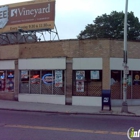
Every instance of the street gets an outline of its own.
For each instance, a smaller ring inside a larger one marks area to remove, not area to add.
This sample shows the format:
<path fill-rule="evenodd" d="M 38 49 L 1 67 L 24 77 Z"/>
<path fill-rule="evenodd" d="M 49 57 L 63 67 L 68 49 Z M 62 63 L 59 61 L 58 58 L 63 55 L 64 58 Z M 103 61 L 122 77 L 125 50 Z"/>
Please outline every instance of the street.
<path fill-rule="evenodd" d="M 0 110 L 0 139 L 3 140 L 117 140 L 119 139 L 124 140 L 128 140 L 127 135 L 127 131 L 130 127 L 134 127 L 136 130 L 140 130 L 140 117 L 115 116 L 107 115 L 86 115 L 64 114 L 47 113 L 39 112 L 30 112 L 12 111 Z"/>

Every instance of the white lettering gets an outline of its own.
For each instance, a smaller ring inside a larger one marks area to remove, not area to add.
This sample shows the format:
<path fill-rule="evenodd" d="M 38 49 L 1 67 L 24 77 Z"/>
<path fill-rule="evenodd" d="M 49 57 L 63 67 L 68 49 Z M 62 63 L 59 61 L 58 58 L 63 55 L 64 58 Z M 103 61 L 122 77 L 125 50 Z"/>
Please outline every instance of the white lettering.
<path fill-rule="evenodd" d="M 21 9 L 23 10 L 21 12 L 19 7 L 18 10 L 18 12 L 20 16 L 22 16 L 22 12 L 23 13 L 25 8 Z"/>
<path fill-rule="evenodd" d="M 35 14 L 34 15 L 35 18 L 36 16 L 38 12 L 37 13 L 38 9 L 34 9 Z"/>
<path fill-rule="evenodd" d="M 132 137 L 139 137 L 139 133 L 136 131 L 134 131 L 134 136 Z"/>
<path fill-rule="evenodd" d="M 49 4 L 48 3 L 47 7 L 35 9 L 26 9 L 24 6 L 22 9 L 18 8 L 19 9 L 12 9 L 11 12 L 11 17 L 17 16 L 16 17 L 19 15 L 20 16 L 28 16 L 33 15 L 35 17 L 38 15 L 36 14 L 49 13 L 51 10 L 51 5 Z M 12 13 L 16 10 L 17 10 L 17 13 L 15 15 Z M 0 15 L 1 18 L 3 16 L 1 12 Z"/>
<path fill-rule="evenodd" d="M 34 15 L 35 10 L 33 8 L 32 10 L 28 10 L 31 15 Z"/>
<path fill-rule="evenodd" d="M 107 103 L 109 100 L 109 98 L 105 97 L 103 102 Z"/>
<path fill-rule="evenodd" d="M 48 4 L 48 7 L 46 9 L 46 13 L 49 13 L 50 11 L 50 4 Z"/>

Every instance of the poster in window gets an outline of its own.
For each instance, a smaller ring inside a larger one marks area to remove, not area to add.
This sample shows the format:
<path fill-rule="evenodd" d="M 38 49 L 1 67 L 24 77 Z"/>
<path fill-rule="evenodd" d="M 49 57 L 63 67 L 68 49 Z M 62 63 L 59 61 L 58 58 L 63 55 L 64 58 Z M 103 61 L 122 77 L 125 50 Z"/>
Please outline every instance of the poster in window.
<path fill-rule="evenodd" d="M 27 79 L 28 77 L 28 71 L 26 70 L 22 70 L 21 73 L 21 78 L 23 79 Z"/>
<path fill-rule="evenodd" d="M 85 71 L 76 71 L 76 80 L 85 80 Z"/>
<path fill-rule="evenodd" d="M 7 82 L 7 90 L 10 91 L 14 91 L 14 81 L 12 79 L 8 79 Z"/>
<path fill-rule="evenodd" d="M 0 78 L 1 80 L 5 79 L 5 72 L 4 71 L 0 71 Z"/>
<path fill-rule="evenodd" d="M 63 87 L 63 81 L 62 78 L 63 80 L 62 70 L 55 70 L 55 87 Z"/>
<path fill-rule="evenodd" d="M 76 92 L 84 92 L 84 81 L 76 81 Z"/>
<path fill-rule="evenodd" d="M 95 80 L 100 78 L 99 73 L 99 71 L 91 71 L 91 79 L 95 79 Z"/>
<path fill-rule="evenodd" d="M 14 71 L 7 71 L 7 78 L 9 79 L 13 79 L 14 77 Z"/>
<path fill-rule="evenodd" d="M 31 82 L 31 84 L 40 84 L 40 75 L 36 74 L 31 77 L 33 78 L 30 78 Z"/>
<path fill-rule="evenodd" d="M 139 74 L 135 74 L 134 77 L 134 79 L 133 84 L 136 85 L 140 85 L 140 78 Z"/>

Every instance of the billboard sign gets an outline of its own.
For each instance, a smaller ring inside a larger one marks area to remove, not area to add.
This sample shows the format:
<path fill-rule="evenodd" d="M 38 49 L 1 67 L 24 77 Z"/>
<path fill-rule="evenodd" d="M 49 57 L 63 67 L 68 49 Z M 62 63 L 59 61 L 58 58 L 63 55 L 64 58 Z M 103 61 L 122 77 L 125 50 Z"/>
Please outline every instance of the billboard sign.
<path fill-rule="evenodd" d="M 17 32 L 19 28 L 25 31 L 40 30 L 48 29 L 52 29 L 54 28 L 55 12 L 55 0 L 33 0 L 35 1 L 30 1 L 26 2 L 18 3 L 2 6 L 0 6 L 0 33 L 1 33 Z"/>

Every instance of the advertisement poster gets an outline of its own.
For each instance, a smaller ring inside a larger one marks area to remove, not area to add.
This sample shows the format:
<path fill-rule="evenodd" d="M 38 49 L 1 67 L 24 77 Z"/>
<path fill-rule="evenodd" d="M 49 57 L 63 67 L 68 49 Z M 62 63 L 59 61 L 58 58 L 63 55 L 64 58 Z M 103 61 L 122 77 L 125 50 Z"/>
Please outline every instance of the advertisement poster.
<path fill-rule="evenodd" d="M 99 75 L 99 71 L 91 71 L 91 79 L 99 79 L 100 78 Z"/>
<path fill-rule="evenodd" d="M 63 79 L 62 70 L 55 70 L 55 87 L 63 87 Z"/>
<path fill-rule="evenodd" d="M 84 92 L 84 81 L 76 81 L 76 92 Z"/>
<path fill-rule="evenodd" d="M 20 29 L 21 29 L 25 31 L 49 29 L 54 29 L 55 11 L 55 0 L 32 0 L 32 1 L 17 3 L 6 5 L 0 6 L 0 33 L 3 33 L 16 32 Z"/>
<path fill-rule="evenodd" d="M 21 73 L 21 79 L 27 79 L 28 77 L 28 71 L 26 70 L 22 70 Z"/>
<path fill-rule="evenodd" d="M 38 75 L 33 75 L 31 79 L 29 80 L 31 80 L 31 84 L 40 84 L 40 76 Z"/>
<path fill-rule="evenodd" d="M 85 80 L 85 71 L 76 71 L 76 80 Z"/>

